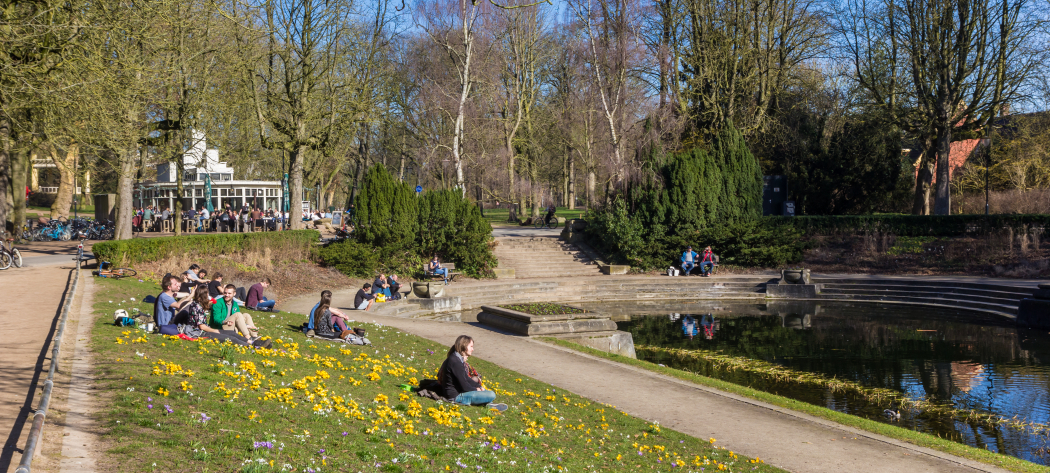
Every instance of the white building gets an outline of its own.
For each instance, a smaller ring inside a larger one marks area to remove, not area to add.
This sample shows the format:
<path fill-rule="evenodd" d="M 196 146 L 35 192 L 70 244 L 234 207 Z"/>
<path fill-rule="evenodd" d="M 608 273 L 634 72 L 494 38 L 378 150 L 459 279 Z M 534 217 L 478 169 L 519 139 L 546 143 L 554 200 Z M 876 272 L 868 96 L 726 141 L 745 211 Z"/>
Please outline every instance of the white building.
<path fill-rule="evenodd" d="M 228 205 L 232 208 L 239 208 L 246 203 L 251 206 L 266 209 L 283 210 L 283 190 L 281 181 L 235 180 L 235 170 L 224 162 L 220 162 L 218 150 L 207 148 L 204 132 L 194 131 L 191 146 L 182 156 L 184 172 L 183 179 L 183 209 L 187 209 L 192 205 L 195 210 L 206 204 L 205 192 L 206 178 L 211 177 L 211 203 L 214 209 L 221 209 Z M 141 183 L 136 186 L 137 206 L 153 204 L 158 209 L 173 209 L 177 193 L 177 166 L 172 161 L 156 165 L 156 180 Z"/>

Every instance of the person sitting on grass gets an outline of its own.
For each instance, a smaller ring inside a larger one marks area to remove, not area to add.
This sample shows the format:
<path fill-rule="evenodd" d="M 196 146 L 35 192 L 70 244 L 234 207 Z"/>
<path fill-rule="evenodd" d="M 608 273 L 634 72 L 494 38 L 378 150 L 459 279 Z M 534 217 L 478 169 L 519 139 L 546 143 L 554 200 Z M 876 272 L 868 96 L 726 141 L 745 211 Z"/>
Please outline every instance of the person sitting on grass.
<path fill-rule="evenodd" d="M 181 283 L 180 279 L 170 274 L 166 274 L 162 279 L 162 284 L 163 292 L 159 294 L 156 300 L 154 310 L 154 316 L 158 329 L 162 325 L 170 325 L 178 310 L 188 302 L 188 297 L 178 301 L 175 298 L 176 292 L 180 289 Z"/>
<path fill-rule="evenodd" d="M 356 293 L 354 301 L 354 306 L 356 310 L 368 310 L 373 302 L 375 297 L 374 295 L 368 293 L 368 290 L 373 286 L 369 283 L 365 283 L 362 288 Z"/>
<path fill-rule="evenodd" d="M 224 276 L 221 272 L 217 272 L 214 276 L 211 282 L 208 283 L 209 296 L 213 299 L 217 299 L 223 297 L 223 286 L 222 281 Z"/>
<path fill-rule="evenodd" d="M 501 412 L 506 410 L 508 406 L 502 403 L 493 403 L 496 395 L 492 390 L 485 390 L 479 374 L 470 365 L 468 361 L 473 352 L 474 342 L 470 336 L 460 335 L 449 350 L 446 359 L 438 370 L 438 382 L 443 389 L 445 398 L 453 399 L 456 403 L 466 405 L 486 405 Z"/>
<path fill-rule="evenodd" d="M 383 274 L 379 274 L 375 279 L 372 284 L 372 295 L 374 296 L 379 294 L 383 294 L 387 300 L 391 300 L 392 298 L 390 287 L 390 285 Z"/>
<path fill-rule="evenodd" d="M 189 275 L 189 271 L 188 271 L 181 274 L 181 281 L 179 289 L 178 287 L 178 292 L 183 294 L 192 295 L 195 288 L 198 284 L 197 282 L 192 280 Z"/>
<path fill-rule="evenodd" d="M 311 337 L 315 335 L 326 338 L 340 338 L 342 334 L 348 330 L 348 317 L 338 309 L 331 306 L 332 293 L 328 289 L 321 292 L 321 299 L 313 308 L 310 313 L 308 324 L 307 336 Z"/>
<path fill-rule="evenodd" d="M 198 264 L 192 264 L 189 268 L 185 273 L 194 284 L 205 283 L 210 282 L 206 279 L 205 279 L 198 274 L 198 272 L 203 271 Z"/>
<path fill-rule="evenodd" d="M 442 276 L 446 285 L 448 284 L 448 268 L 442 268 L 438 257 L 435 253 L 432 259 L 427 266 L 427 270 L 433 274 Z"/>
<path fill-rule="evenodd" d="M 192 338 L 205 338 L 212 339 L 222 342 L 227 340 L 235 344 L 245 346 L 252 346 L 246 339 L 235 332 L 223 331 L 209 326 L 209 321 L 212 305 L 211 299 L 208 292 L 208 288 L 204 286 L 197 286 L 192 300 L 179 314 L 178 332 Z"/>
<path fill-rule="evenodd" d="M 233 284 L 227 284 L 224 289 L 224 295 L 222 299 L 217 301 L 211 308 L 211 321 L 209 325 L 213 328 L 221 330 L 232 331 L 238 331 L 251 342 L 258 338 L 258 330 L 254 323 L 250 314 L 240 311 L 239 303 L 235 300 L 236 288 Z"/>
<path fill-rule="evenodd" d="M 685 251 L 682 255 L 680 259 L 681 265 L 683 272 L 683 276 L 688 276 L 692 269 L 695 268 L 697 260 L 699 256 L 696 252 L 694 252 L 692 247 L 688 246 Z"/>
<path fill-rule="evenodd" d="M 709 277 L 713 269 L 716 259 L 716 257 L 713 253 L 710 246 L 707 246 L 704 251 L 701 259 L 699 265 L 701 272 L 702 277 Z"/>
<path fill-rule="evenodd" d="M 264 280 L 251 286 L 248 291 L 246 298 L 246 307 L 255 310 L 278 312 L 278 310 L 274 310 L 276 301 L 267 299 L 263 295 L 264 291 L 272 284 L 270 278 L 265 278 Z"/>

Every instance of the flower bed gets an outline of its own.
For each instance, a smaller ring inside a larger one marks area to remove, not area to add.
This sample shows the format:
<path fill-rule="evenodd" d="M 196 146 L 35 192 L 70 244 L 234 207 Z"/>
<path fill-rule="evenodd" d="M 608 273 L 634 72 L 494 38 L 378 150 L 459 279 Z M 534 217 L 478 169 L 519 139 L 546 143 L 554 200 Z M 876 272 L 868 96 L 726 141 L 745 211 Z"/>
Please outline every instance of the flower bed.
<path fill-rule="evenodd" d="M 585 310 L 573 307 L 550 303 L 530 303 L 526 304 L 504 305 L 498 307 L 517 311 L 532 315 L 553 315 L 572 314 L 585 313 Z"/>
<path fill-rule="evenodd" d="M 105 461 L 118 465 L 118 471 L 239 471 L 243 472 L 410 471 L 622 471 L 644 469 L 695 471 L 780 471 L 759 461 L 740 457 L 725 448 L 629 416 L 608 405 L 597 403 L 478 359 L 470 360 L 500 401 L 512 406 L 506 412 L 434 402 L 398 388 L 434 375 L 448 348 L 380 325 L 363 324 L 374 347 L 348 346 L 305 337 L 294 328 L 306 318 L 296 313 L 252 313 L 264 335 L 273 335 L 274 348 L 257 351 L 208 341 L 189 342 L 173 337 L 151 336 L 133 328 L 113 326 L 111 315 L 115 309 L 149 309 L 136 300 L 156 292 L 156 286 L 135 281 L 99 280 L 95 308 L 100 315 L 93 330 L 93 344 L 101 392 L 114 393 L 99 414 L 105 440 L 116 446 Z"/>

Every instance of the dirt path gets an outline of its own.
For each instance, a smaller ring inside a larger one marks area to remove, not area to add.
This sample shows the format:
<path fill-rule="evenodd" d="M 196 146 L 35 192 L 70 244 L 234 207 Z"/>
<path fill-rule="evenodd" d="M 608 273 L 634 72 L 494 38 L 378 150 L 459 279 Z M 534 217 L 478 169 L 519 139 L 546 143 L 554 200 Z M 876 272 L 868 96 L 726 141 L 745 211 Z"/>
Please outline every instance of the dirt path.
<path fill-rule="evenodd" d="M 364 322 L 379 322 L 443 344 L 449 344 L 460 334 L 470 334 L 477 342 L 475 356 L 597 401 L 613 405 L 627 413 L 702 439 L 715 438 L 720 445 L 794 472 L 926 472 L 1005 471 L 991 466 L 896 440 L 725 392 L 565 349 L 532 339 L 498 332 L 478 324 L 378 316 L 354 311 L 349 314 Z M 304 296 L 288 302 L 282 309 L 305 314 L 317 298 Z M 351 307 L 353 290 L 334 290 L 333 304 L 340 307 Z"/>
<path fill-rule="evenodd" d="M 0 272 L 0 289 L 4 301 L 0 306 L 0 351 L 3 355 L 3 362 L 0 366 L 0 433 L 6 438 L 0 458 L 0 472 L 13 471 L 20 460 L 23 446 L 31 426 L 32 409 L 36 408 L 50 361 L 51 338 L 56 327 L 59 311 L 73 264 L 63 264 L 10 269 Z"/>

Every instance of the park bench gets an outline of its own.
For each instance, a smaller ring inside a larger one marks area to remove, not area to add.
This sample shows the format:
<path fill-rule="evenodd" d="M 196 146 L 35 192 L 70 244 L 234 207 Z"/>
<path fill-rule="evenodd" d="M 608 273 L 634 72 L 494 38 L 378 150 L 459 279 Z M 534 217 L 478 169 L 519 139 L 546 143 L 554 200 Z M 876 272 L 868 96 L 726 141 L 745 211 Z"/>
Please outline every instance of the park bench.
<path fill-rule="evenodd" d="M 719 262 L 720 258 L 717 254 L 713 254 L 713 265 L 711 270 L 711 274 L 714 275 L 719 266 Z M 701 273 L 698 261 L 690 274 L 697 275 Z M 681 270 L 684 276 L 684 272 L 683 263 L 679 262 L 676 267 Z"/>
<path fill-rule="evenodd" d="M 460 272 L 455 272 L 455 263 L 442 263 L 441 266 L 448 270 L 448 280 L 451 284 L 455 277 L 461 274 Z M 427 269 L 427 264 L 424 264 L 423 271 L 423 275 L 422 279 L 443 279 L 441 275 L 436 274 L 432 272 Z"/>

